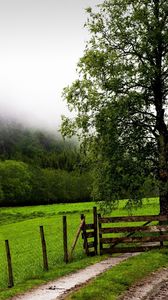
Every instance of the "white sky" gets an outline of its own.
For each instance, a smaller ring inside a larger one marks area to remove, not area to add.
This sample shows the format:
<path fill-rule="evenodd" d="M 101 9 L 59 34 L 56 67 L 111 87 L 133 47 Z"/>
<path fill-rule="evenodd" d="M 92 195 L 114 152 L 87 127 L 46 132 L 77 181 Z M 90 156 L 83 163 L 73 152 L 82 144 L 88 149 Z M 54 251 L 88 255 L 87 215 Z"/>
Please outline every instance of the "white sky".
<path fill-rule="evenodd" d="M 67 114 L 66 103 L 62 101 L 61 96 L 63 88 L 74 80 L 77 76 L 75 72 L 77 63 L 83 52 L 85 46 L 85 42 L 88 38 L 87 31 L 83 27 L 87 17 L 84 8 L 91 6 L 93 7 L 101 1 L 98 0 L 0 0 L 0 117 L 16 118 L 30 124 L 55 129 L 60 123 L 60 118 L 61 114 Z"/>

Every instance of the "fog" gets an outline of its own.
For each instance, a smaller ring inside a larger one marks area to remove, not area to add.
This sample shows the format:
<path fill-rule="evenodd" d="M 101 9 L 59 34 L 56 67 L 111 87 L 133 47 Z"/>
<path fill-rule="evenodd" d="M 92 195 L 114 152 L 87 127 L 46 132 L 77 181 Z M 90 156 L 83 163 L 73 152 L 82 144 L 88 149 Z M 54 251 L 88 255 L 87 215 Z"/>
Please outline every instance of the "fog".
<path fill-rule="evenodd" d="M 99 0 L 73 0 L 69 1 L 65 0 L 58 1 L 54 0 L 0 0 L 0 38 L 1 42 L 0 53 L 0 117 L 8 119 L 17 120 L 27 125 L 51 129 L 54 130 L 60 126 L 61 114 L 69 115 L 66 103 L 62 100 L 61 96 L 63 88 L 72 82 L 77 77 L 76 70 L 76 66 L 79 59 L 82 55 L 88 35 L 86 30 L 83 26 L 87 17 L 84 8 L 98 4 Z"/>

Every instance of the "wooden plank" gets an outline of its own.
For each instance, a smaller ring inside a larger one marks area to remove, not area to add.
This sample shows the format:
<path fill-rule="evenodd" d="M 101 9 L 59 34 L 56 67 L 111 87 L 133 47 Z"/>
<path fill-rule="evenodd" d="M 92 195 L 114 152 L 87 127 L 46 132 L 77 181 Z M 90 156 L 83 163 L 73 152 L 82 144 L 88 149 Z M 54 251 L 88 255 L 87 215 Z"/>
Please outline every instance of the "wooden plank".
<path fill-rule="evenodd" d="M 68 263 L 69 260 L 68 255 L 68 248 L 67 233 L 67 220 L 66 216 L 63 216 L 63 241 L 64 257 L 64 262 L 67 263 Z"/>
<path fill-rule="evenodd" d="M 86 238 L 91 238 L 95 236 L 95 235 L 94 231 L 90 232 L 86 232 Z"/>
<path fill-rule="evenodd" d="M 150 246 L 146 246 L 130 247 L 126 247 L 110 248 L 103 248 L 102 250 L 102 254 L 106 254 L 119 253 L 128 253 L 139 252 L 143 252 L 148 251 L 154 249 L 160 249 L 160 245 L 150 245 L 152 246 L 148 245 Z"/>
<path fill-rule="evenodd" d="M 8 273 L 8 287 L 11 288 L 14 286 L 13 272 L 12 265 L 11 255 L 10 250 L 9 241 L 7 240 L 5 240 L 6 258 L 7 257 Z"/>
<path fill-rule="evenodd" d="M 147 216 L 133 216 L 117 217 L 107 217 L 99 218 L 99 222 L 102 223 L 108 223 L 125 222 L 134 222 L 151 221 L 168 221 L 168 215 L 149 215 Z"/>
<path fill-rule="evenodd" d="M 100 228 L 100 231 L 98 231 L 102 234 L 111 233 L 133 232 L 137 233 L 135 232 L 164 232 L 168 231 L 168 225 L 155 225 L 151 226 L 138 226 L 122 227 L 118 227 L 104 228 Z"/>
<path fill-rule="evenodd" d="M 94 229 L 94 224 L 85 224 L 85 228 L 86 230 L 93 229 Z"/>
<path fill-rule="evenodd" d="M 145 242 L 149 242 L 166 241 L 168 240 L 168 235 L 162 235 L 158 236 L 150 236 L 142 237 L 144 236 L 138 237 L 123 237 L 119 238 L 121 237 L 115 238 L 102 238 L 100 239 L 101 243 L 106 244 L 119 243 L 128 243 L 143 242 L 141 243 Z"/>

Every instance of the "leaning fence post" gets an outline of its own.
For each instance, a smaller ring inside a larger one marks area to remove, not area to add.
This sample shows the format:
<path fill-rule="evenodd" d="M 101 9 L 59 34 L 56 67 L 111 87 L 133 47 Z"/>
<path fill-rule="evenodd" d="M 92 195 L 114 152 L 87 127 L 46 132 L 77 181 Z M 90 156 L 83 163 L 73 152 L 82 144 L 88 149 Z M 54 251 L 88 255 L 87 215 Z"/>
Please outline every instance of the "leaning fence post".
<path fill-rule="evenodd" d="M 7 259 L 8 269 L 8 287 L 11 288 L 14 286 L 13 272 L 12 267 L 11 253 L 10 252 L 9 241 L 7 240 L 5 240 L 6 255 Z"/>
<path fill-rule="evenodd" d="M 68 263 L 68 249 L 67 234 L 67 220 L 66 216 L 63 216 L 63 240 L 64 256 L 64 262 L 67 263 Z"/>
<path fill-rule="evenodd" d="M 48 261 L 47 254 L 46 243 L 45 239 L 43 226 L 40 226 L 40 232 L 41 240 L 42 248 L 43 260 L 43 264 L 44 270 L 48 271 Z"/>
<path fill-rule="evenodd" d="M 97 246 L 98 242 L 97 233 L 98 232 L 97 229 L 97 207 L 93 207 L 93 215 L 94 229 L 94 243 L 95 255 L 97 255 Z"/>
<path fill-rule="evenodd" d="M 72 245 L 71 250 L 69 254 L 69 260 L 73 259 L 72 258 L 73 252 L 77 243 L 78 239 L 84 225 L 85 220 L 83 220 L 85 219 L 81 220 L 81 222 L 76 233 L 75 238 Z"/>

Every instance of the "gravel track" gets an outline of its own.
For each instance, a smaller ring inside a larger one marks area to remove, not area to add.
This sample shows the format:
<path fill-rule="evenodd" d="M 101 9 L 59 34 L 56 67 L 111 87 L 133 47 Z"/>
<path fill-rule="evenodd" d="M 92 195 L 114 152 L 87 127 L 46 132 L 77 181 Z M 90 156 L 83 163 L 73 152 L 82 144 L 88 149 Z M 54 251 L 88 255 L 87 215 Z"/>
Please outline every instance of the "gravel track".
<path fill-rule="evenodd" d="M 132 256 L 138 255 L 140 253 L 127 253 L 117 257 L 111 257 L 105 260 L 73 273 L 56 280 L 40 286 L 27 292 L 27 293 L 10 298 L 12 300 L 52 300 L 63 299 L 68 293 L 85 284 L 92 279 L 97 276 L 116 265 Z M 117 300 L 168 300 L 168 268 L 164 268 L 155 272 L 154 272 L 148 277 L 142 280 L 132 287 L 122 296 Z"/>
<path fill-rule="evenodd" d="M 87 283 L 90 280 L 104 272 L 112 267 L 129 258 L 138 254 L 138 253 L 127 253 L 117 257 L 111 257 L 105 260 L 90 266 L 86 268 L 76 272 L 68 275 L 56 280 L 43 285 L 26 293 L 27 294 L 20 295 L 10 298 L 12 300 L 50 300 L 63 299 L 66 294 L 76 288 Z"/>

